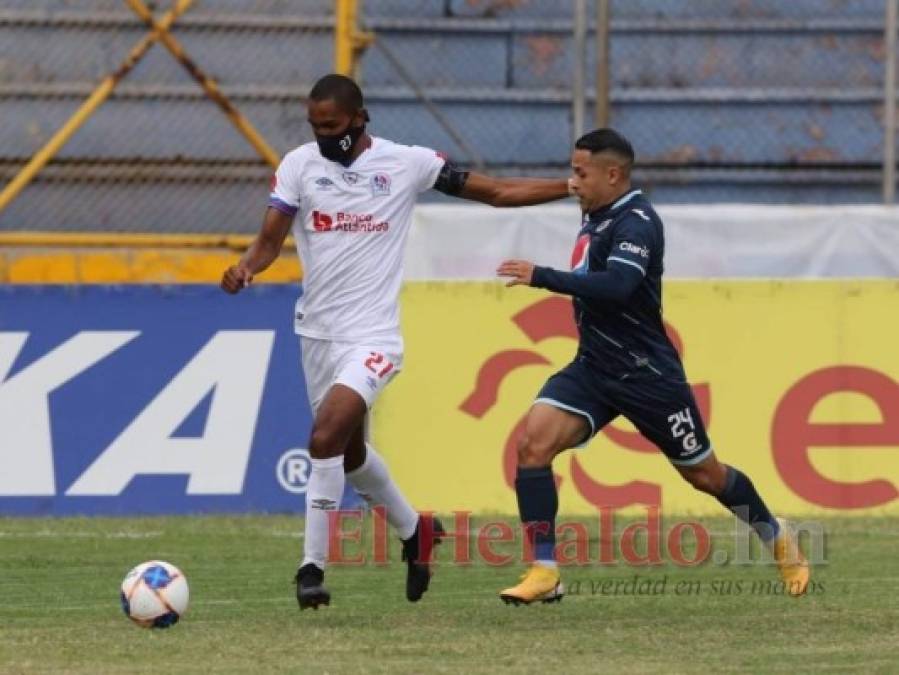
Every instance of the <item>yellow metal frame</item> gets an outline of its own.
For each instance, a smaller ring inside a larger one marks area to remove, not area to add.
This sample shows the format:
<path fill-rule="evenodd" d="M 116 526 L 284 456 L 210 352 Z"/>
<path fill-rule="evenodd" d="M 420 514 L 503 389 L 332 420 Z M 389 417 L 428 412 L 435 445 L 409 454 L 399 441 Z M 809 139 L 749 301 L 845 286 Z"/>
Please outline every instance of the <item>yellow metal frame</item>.
<path fill-rule="evenodd" d="M 249 247 L 255 237 L 251 235 L 180 234 L 132 233 L 79 233 L 35 232 L 0 232 L 0 247 L 63 248 L 94 248 L 103 247 L 134 248 L 224 248 L 241 251 Z M 288 236 L 284 246 L 288 247 L 293 245 L 293 239 Z"/>
<path fill-rule="evenodd" d="M 123 0 L 152 30 L 137 43 L 117 70 L 105 78 L 89 97 L 69 119 L 0 192 L 0 213 L 9 205 L 109 97 L 117 85 L 137 64 L 156 42 L 161 42 L 201 86 L 209 97 L 216 102 L 239 132 L 243 135 L 266 162 L 276 169 L 279 163 L 279 156 L 252 125 L 233 105 L 221 91 L 214 79 L 205 74 L 193 61 L 181 45 L 169 32 L 176 20 L 190 8 L 195 0 L 177 0 L 174 6 L 158 22 L 142 0 Z"/>
<path fill-rule="evenodd" d="M 359 0 L 336 0 L 335 15 L 335 72 L 344 75 L 355 78 L 358 70 L 358 58 L 365 49 L 372 44 L 375 38 L 373 33 L 361 31 L 359 27 Z"/>
<path fill-rule="evenodd" d="M 274 169 L 281 163 L 279 156 L 252 125 L 234 106 L 221 91 L 214 79 L 203 72 L 189 56 L 183 47 L 155 18 L 151 11 L 142 0 L 125 0 L 126 4 L 158 35 L 159 40 L 173 56 L 201 86 L 208 97 L 216 103 L 236 128 L 250 143 L 261 157 L 267 161 Z"/>
<path fill-rule="evenodd" d="M 234 262 L 234 254 L 250 245 L 253 237 L 245 235 L 127 234 L 101 234 L 34 232 L 0 233 L 0 284 L 98 284 L 193 283 L 216 284 L 220 281 L 223 270 Z M 284 253 L 257 279 L 257 283 L 296 283 L 302 279 L 302 269 L 293 248 L 294 242 L 290 238 L 285 242 Z"/>

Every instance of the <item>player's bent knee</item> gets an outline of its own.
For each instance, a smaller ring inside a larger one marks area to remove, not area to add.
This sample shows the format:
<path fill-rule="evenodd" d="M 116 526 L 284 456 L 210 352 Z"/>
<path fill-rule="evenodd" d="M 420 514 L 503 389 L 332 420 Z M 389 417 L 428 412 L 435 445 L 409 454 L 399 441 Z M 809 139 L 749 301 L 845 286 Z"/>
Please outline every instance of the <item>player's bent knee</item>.
<path fill-rule="evenodd" d="M 517 448 L 518 466 L 528 468 L 542 467 L 547 466 L 551 463 L 555 453 L 552 444 L 545 440 L 535 436 L 526 433 L 521 436 L 518 442 Z"/>
<path fill-rule="evenodd" d="M 344 453 L 345 449 L 345 442 L 336 428 L 329 427 L 328 426 L 313 429 L 310 439 L 309 448 L 310 456 L 314 459 L 323 459 L 340 455 Z"/>
<path fill-rule="evenodd" d="M 697 490 L 707 494 L 715 495 L 720 492 L 717 480 L 712 471 L 703 468 L 687 471 L 683 471 L 682 474 L 685 480 Z"/>

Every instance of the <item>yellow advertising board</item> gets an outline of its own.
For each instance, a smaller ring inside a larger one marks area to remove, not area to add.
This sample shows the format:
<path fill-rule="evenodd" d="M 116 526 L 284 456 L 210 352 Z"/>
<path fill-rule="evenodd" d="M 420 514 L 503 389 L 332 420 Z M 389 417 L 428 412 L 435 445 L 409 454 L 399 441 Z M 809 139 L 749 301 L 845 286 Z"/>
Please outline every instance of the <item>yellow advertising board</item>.
<path fill-rule="evenodd" d="M 702 281 L 667 282 L 664 314 L 681 353 L 718 457 L 746 471 L 774 511 L 790 514 L 899 514 L 899 282 L 884 280 L 807 281 Z M 373 421 L 373 439 L 389 461 L 394 476 L 418 508 L 441 511 L 516 512 L 513 484 L 517 427 L 545 379 L 572 359 L 577 344 L 569 299 L 533 289 L 509 288 L 493 282 L 415 282 L 406 285 L 402 297 L 406 356 L 404 368 L 376 406 Z M 598 505 L 639 508 L 656 503 L 668 514 L 721 514 L 720 504 L 686 485 L 665 459 L 620 417 L 582 449 L 562 454 L 553 464 L 560 486 L 560 511 L 570 514 L 594 513 Z"/>

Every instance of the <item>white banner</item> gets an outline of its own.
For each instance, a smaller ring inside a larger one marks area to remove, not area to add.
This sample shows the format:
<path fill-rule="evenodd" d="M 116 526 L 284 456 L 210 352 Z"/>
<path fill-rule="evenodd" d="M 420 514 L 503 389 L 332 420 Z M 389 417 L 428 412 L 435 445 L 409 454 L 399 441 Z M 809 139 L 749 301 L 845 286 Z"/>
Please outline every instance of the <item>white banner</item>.
<path fill-rule="evenodd" d="M 670 205 L 657 207 L 665 225 L 666 250 L 665 257 L 666 278 L 792 278 L 899 277 L 899 207 L 868 205 L 821 206 L 788 206 L 741 204 L 716 204 L 712 205 Z M 407 280 L 491 279 L 499 262 L 507 258 L 520 258 L 560 269 L 568 269 L 572 247 L 579 228 L 580 212 L 573 200 L 558 204 L 516 209 L 497 209 L 475 204 L 424 204 L 416 207 L 406 260 Z"/>

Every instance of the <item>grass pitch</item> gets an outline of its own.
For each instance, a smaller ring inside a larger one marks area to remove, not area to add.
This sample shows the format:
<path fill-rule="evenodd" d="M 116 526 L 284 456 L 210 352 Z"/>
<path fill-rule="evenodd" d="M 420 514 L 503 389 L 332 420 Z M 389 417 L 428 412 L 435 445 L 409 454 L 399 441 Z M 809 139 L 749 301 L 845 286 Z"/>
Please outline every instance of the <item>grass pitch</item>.
<path fill-rule="evenodd" d="M 331 607 L 299 613 L 291 579 L 299 553 L 300 519 L 286 516 L 208 517 L 137 519 L 0 519 L 0 673 L 390 673 L 803 672 L 899 672 L 899 603 L 897 599 L 899 518 L 825 520 L 827 564 L 814 568 L 815 592 L 797 601 L 771 592 L 749 592 L 776 578 L 775 569 L 764 565 L 663 565 L 644 567 L 594 564 L 563 569 L 563 579 L 574 591 L 559 604 L 518 607 L 503 606 L 496 593 L 516 580 L 522 565 L 495 567 L 476 561 L 466 567 L 452 564 L 445 548 L 431 591 L 415 606 L 404 600 L 404 573 L 395 538 L 390 537 L 390 565 L 330 568 L 326 579 L 333 596 Z M 118 588 L 125 571 L 138 562 L 156 558 L 172 561 L 186 573 L 191 589 L 191 609 L 178 625 L 166 631 L 143 630 L 131 624 L 119 608 Z M 713 537 L 714 550 L 733 548 L 731 539 L 714 535 L 734 529 L 730 519 L 703 519 Z M 665 586 L 663 593 L 627 593 L 628 582 L 637 575 L 644 588 Z M 687 595 L 675 593 L 680 583 L 700 589 Z"/>

